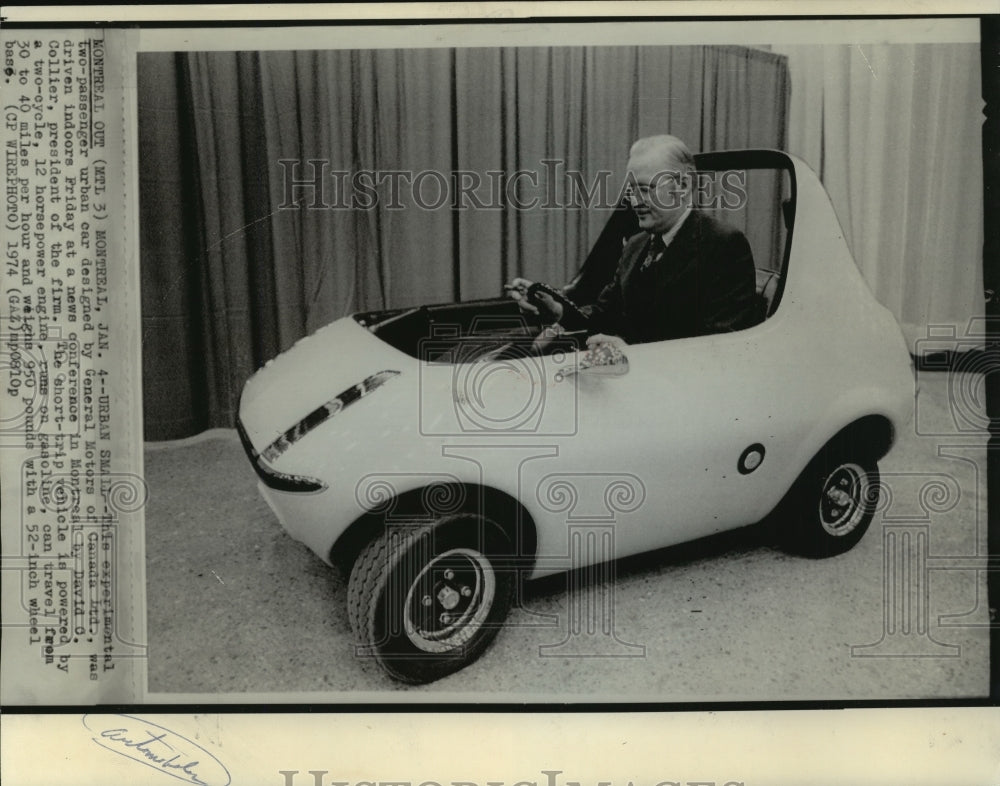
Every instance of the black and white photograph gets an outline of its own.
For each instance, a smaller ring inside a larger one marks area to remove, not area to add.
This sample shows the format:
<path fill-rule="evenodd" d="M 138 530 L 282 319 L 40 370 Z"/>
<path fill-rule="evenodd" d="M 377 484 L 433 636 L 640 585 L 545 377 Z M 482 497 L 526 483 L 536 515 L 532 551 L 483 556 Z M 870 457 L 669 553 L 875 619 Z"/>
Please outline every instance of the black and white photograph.
<path fill-rule="evenodd" d="M 683 702 L 974 699 L 990 694 L 986 460 L 982 53 L 978 18 L 634 24 L 555 26 L 538 40 L 495 25 L 495 40 L 414 25 L 410 42 L 363 33 L 327 44 L 280 29 L 266 48 L 220 29 L 212 44 L 136 53 L 145 520 L 147 693 L 157 701 L 334 700 Z"/>
<path fill-rule="evenodd" d="M 811 783 L 989 783 L 997 779 L 998 419 L 1000 115 L 1000 16 L 979 1 L 880 0 L 861 9 L 843 3 L 511 2 L 5 7 L 0 12 L 0 147 L 4 152 L 3 263 L 0 267 L 1 770 L 5 783 L 272 784 L 279 786 L 746 786 Z"/>

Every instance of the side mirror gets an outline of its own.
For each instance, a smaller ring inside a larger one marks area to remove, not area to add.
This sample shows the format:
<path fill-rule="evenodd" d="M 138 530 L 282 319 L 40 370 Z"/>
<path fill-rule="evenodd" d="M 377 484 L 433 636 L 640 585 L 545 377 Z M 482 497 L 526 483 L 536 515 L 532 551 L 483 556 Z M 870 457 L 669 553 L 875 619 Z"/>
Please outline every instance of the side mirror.
<path fill-rule="evenodd" d="M 563 367 L 557 374 L 557 378 L 565 378 L 575 374 L 583 374 L 589 376 L 602 376 L 621 377 L 629 372 L 629 362 L 627 357 L 621 349 L 610 344 L 600 344 L 589 349 L 579 358 L 576 364 Z"/>

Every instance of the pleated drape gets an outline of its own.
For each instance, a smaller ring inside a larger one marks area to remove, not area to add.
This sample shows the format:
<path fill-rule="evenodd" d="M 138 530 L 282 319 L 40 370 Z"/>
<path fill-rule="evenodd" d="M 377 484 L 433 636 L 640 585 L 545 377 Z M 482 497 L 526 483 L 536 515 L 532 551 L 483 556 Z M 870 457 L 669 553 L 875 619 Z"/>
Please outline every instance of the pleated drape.
<path fill-rule="evenodd" d="M 903 326 L 913 350 L 919 351 L 917 340 L 928 335 L 929 326 L 945 326 L 963 336 L 972 319 L 983 313 L 982 109 L 979 44 L 906 44 L 791 46 L 775 48 L 789 58 L 792 86 L 789 114 L 789 152 L 801 156 L 819 173 L 830 195 L 855 259 L 877 298 L 893 311 Z"/>
<path fill-rule="evenodd" d="M 146 439 L 177 438 L 214 426 L 231 426 L 243 381 L 262 363 L 323 324 L 354 311 L 496 296 L 512 275 L 563 284 L 574 274 L 610 213 L 594 203 L 608 204 L 620 192 L 629 145 L 640 135 L 674 132 L 698 150 L 785 146 L 788 74 L 784 56 L 738 47 L 551 47 L 537 48 L 292 51 L 284 52 L 145 53 L 139 55 L 140 188 L 145 430 Z M 420 172 L 420 200 L 405 186 L 393 195 L 383 183 L 374 206 L 337 207 L 357 195 L 344 185 L 358 172 Z M 464 171 L 482 182 L 456 204 L 454 178 Z M 569 173 L 594 194 L 589 203 L 566 177 Z M 515 189 L 505 185 L 516 172 L 524 173 Z M 530 209 L 514 209 L 510 200 L 530 203 Z M 594 190 L 604 172 L 605 194 Z"/>

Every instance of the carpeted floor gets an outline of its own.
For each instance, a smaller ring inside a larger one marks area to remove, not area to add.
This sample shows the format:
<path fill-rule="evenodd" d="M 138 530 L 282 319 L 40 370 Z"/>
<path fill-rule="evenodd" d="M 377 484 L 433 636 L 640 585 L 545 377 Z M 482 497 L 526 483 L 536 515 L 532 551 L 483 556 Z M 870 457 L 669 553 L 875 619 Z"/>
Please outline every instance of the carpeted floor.
<path fill-rule="evenodd" d="M 914 428 L 880 466 L 892 498 L 857 548 L 841 557 L 819 562 L 792 557 L 772 547 L 752 528 L 619 564 L 612 584 L 615 634 L 622 643 L 644 645 L 642 657 L 573 658 L 551 646 L 566 638 L 568 597 L 564 576 L 536 583 L 492 648 L 472 667 L 430 686 L 408 689 L 387 679 L 372 662 L 355 657 L 345 609 L 346 589 L 340 576 L 284 533 L 261 497 L 234 431 L 213 431 L 187 441 L 147 445 L 145 475 L 151 494 L 146 517 L 149 700 L 175 701 L 195 694 L 225 701 L 360 700 L 362 690 L 398 702 L 404 690 L 420 701 L 471 696 L 494 701 L 568 698 L 650 701 L 755 700 L 864 700 L 984 696 L 988 689 L 988 636 L 984 571 L 986 547 L 985 433 L 982 426 L 981 376 L 921 373 Z M 885 535 L 907 521 L 929 535 L 927 581 L 919 595 L 927 603 L 894 630 L 885 621 L 885 593 L 897 586 L 884 580 Z M 881 650 L 851 650 L 881 641 Z M 637 651 L 617 646 L 618 656 Z"/>

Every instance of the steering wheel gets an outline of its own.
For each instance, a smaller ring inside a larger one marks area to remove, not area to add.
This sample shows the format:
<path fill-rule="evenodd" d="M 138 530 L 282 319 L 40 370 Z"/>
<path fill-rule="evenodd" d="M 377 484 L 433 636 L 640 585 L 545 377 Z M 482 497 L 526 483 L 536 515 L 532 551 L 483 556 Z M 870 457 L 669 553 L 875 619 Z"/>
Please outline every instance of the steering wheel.
<path fill-rule="evenodd" d="M 543 311 L 548 311 L 546 306 L 539 296 L 543 292 L 562 306 L 563 313 L 559 321 L 565 330 L 577 330 L 585 328 L 589 321 L 588 317 L 581 311 L 579 307 L 563 294 L 557 290 L 543 283 L 533 283 L 527 290 L 525 297 L 528 302 Z"/>

